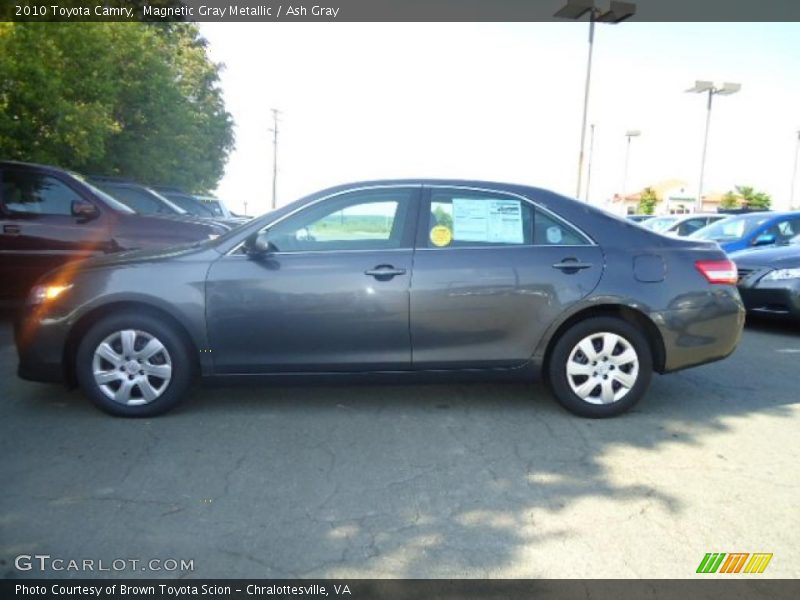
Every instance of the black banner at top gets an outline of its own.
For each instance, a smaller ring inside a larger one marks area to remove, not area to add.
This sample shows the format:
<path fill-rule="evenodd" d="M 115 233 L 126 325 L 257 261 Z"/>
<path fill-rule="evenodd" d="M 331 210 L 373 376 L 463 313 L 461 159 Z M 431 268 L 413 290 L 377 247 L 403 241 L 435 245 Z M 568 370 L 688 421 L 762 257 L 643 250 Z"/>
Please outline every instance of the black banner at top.
<path fill-rule="evenodd" d="M 672 21 L 694 22 L 755 21 L 800 21 L 800 0 L 642 0 L 630 1 L 608 0 L 318 0 L 291 2 L 284 0 L 3 0 L 0 10 L 0 21 L 141 21 L 320 22 L 508 22 L 555 21 L 587 18 L 593 14 L 598 20 L 615 21 L 629 19 L 647 22 Z"/>

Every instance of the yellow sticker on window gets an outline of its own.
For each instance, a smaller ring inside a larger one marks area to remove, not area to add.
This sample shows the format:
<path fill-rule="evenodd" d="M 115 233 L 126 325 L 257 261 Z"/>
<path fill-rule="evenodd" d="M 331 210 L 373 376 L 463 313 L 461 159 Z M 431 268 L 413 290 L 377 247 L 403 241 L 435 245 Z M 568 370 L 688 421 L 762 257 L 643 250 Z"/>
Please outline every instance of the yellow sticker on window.
<path fill-rule="evenodd" d="M 449 245 L 453 240 L 452 232 L 448 227 L 441 225 L 437 225 L 430 230 L 430 239 L 432 244 L 438 247 L 443 247 Z"/>

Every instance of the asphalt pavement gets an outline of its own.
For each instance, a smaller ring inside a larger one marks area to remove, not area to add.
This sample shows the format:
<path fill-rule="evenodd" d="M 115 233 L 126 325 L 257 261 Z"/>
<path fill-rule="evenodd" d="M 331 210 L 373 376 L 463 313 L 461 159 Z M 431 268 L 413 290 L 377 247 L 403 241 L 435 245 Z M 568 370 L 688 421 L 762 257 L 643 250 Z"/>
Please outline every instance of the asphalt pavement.
<path fill-rule="evenodd" d="M 690 578 L 707 552 L 772 552 L 773 557 L 762 577 L 800 577 L 800 325 L 764 322 L 748 324 L 740 348 L 727 360 L 675 374 L 655 377 L 646 399 L 632 413 L 606 421 L 582 420 L 563 411 L 540 385 L 479 384 L 386 386 L 195 388 L 189 401 L 167 416 L 149 420 L 125 420 L 102 415 L 76 390 L 18 380 L 9 322 L 0 326 L 0 577 L 46 576 L 195 577 L 409 577 Z M 17 569 L 19 555 L 47 555 L 65 570 Z M 69 560 L 92 560 L 95 571 L 68 571 Z M 115 560 L 142 561 L 119 571 L 96 571 Z M 191 567 L 171 569 L 171 560 L 191 561 Z"/>

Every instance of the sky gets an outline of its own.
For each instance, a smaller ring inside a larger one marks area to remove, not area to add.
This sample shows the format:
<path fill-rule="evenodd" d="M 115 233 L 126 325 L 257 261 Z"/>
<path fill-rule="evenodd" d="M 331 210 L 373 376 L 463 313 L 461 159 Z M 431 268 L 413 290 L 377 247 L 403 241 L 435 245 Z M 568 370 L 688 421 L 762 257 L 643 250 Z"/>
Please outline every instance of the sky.
<path fill-rule="evenodd" d="M 278 206 L 325 187 L 358 180 L 409 177 L 481 179 L 528 184 L 575 196 L 588 41 L 588 23 L 200 23 L 212 60 L 225 64 L 221 79 L 224 98 L 235 122 L 236 144 L 217 192 L 234 210 L 258 215 L 269 210 L 272 192 L 272 108 L 280 109 L 277 196 Z M 594 124 L 589 201 L 604 206 L 615 193 L 632 192 L 668 179 L 684 180 L 693 194 L 698 187 L 707 98 L 684 92 L 698 80 L 741 83 L 741 91 L 733 96 L 714 96 L 704 182 L 704 193 L 724 192 L 738 185 L 749 185 L 772 194 L 774 208 L 788 209 L 793 165 L 800 124 L 800 23 L 640 23 L 630 21 L 617 25 L 597 24 L 595 39 L 588 122 Z M 631 140 L 627 177 L 625 181 L 626 130 L 640 130 L 642 135 Z M 590 138 L 587 126 L 586 154 L 589 159 Z M 800 189 L 796 189 L 794 205 L 800 205 Z"/>

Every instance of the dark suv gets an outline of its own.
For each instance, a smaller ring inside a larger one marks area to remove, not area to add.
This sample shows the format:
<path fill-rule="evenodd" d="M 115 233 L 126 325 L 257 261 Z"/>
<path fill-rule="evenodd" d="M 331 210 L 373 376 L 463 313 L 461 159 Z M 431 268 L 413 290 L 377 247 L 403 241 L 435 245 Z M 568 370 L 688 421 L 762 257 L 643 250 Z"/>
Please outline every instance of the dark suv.
<path fill-rule="evenodd" d="M 212 222 L 181 222 L 153 216 L 139 215 L 123 204 L 88 183 L 78 175 L 55 167 L 15 162 L 0 161 L 0 220 L 3 224 L 0 239 L 0 301 L 17 301 L 25 294 L 39 276 L 70 261 L 129 249 L 154 248 L 214 238 L 227 229 Z"/>

